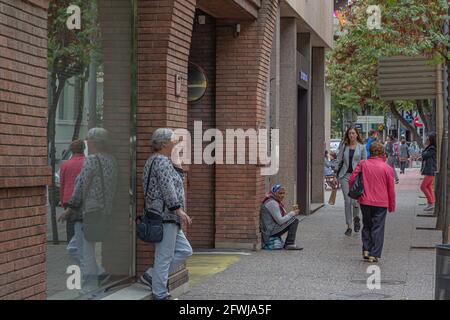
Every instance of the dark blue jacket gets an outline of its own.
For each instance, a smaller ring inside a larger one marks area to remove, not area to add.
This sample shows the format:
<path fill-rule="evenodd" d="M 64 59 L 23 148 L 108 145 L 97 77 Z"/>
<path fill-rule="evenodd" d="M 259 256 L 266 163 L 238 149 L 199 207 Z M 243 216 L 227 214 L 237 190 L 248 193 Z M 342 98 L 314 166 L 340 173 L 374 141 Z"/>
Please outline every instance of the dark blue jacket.
<path fill-rule="evenodd" d="M 436 154 L 437 154 L 435 146 L 432 145 L 425 148 L 422 153 L 422 161 L 421 174 L 425 176 L 435 176 L 437 169 L 437 165 Z"/>

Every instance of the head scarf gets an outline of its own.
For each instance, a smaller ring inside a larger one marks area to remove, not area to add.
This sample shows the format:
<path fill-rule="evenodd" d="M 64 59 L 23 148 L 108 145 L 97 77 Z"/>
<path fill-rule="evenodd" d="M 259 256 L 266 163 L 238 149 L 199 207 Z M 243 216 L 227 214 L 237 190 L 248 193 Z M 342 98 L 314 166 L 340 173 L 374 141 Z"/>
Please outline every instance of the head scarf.
<path fill-rule="evenodd" d="M 287 213 L 286 209 L 285 209 L 283 204 L 275 195 L 276 192 L 283 188 L 281 184 L 276 184 L 271 188 L 270 192 L 267 193 L 262 203 L 264 204 L 265 202 L 269 200 L 269 199 L 274 200 L 278 203 L 282 215 L 283 217 L 288 214 Z"/>

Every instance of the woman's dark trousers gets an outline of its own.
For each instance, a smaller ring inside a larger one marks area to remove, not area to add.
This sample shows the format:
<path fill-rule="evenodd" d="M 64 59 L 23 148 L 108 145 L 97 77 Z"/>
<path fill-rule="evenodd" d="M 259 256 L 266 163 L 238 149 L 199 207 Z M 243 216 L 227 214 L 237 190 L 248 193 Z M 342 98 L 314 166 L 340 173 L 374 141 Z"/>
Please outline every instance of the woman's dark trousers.
<path fill-rule="evenodd" d="M 363 251 L 368 251 L 370 256 L 380 258 L 382 251 L 384 242 L 385 224 L 386 217 L 387 213 L 387 208 L 377 207 L 373 206 L 361 205 L 363 220 L 362 240 L 363 242 Z"/>
<path fill-rule="evenodd" d="M 299 221 L 298 219 L 295 219 L 293 223 L 292 223 L 283 230 L 280 232 L 272 236 L 276 237 L 280 237 L 287 232 L 288 233 L 287 236 L 285 243 L 285 245 L 293 245 L 295 244 L 297 229 L 298 229 Z"/>
<path fill-rule="evenodd" d="M 407 168 L 408 162 L 406 161 L 401 161 L 400 165 L 401 169 L 401 172 L 404 173 L 405 173 L 405 169 Z"/>

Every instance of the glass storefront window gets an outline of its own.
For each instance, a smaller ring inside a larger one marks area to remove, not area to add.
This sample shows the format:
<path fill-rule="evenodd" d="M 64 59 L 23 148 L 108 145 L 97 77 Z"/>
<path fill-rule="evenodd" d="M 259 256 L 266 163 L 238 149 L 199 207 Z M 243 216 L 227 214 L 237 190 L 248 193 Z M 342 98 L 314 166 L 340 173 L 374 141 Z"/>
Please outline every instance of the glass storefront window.
<path fill-rule="evenodd" d="M 133 81 L 134 59 L 134 0 L 55 0 L 50 1 L 48 21 L 48 88 L 49 103 L 48 130 L 49 160 L 53 173 L 53 187 L 49 187 L 48 198 L 47 295 L 49 299 L 63 299 L 94 298 L 102 289 L 134 276 L 134 240 L 133 223 L 135 195 L 134 132 Z"/>

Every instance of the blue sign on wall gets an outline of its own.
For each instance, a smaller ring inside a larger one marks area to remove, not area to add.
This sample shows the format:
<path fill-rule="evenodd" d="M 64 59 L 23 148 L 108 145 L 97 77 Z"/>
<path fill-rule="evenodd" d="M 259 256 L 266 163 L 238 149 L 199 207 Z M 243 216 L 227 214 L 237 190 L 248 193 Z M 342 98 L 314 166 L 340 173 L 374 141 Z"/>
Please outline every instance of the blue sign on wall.
<path fill-rule="evenodd" d="M 308 74 L 302 71 L 300 73 L 300 80 L 303 81 L 308 82 L 309 78 Z"/>

